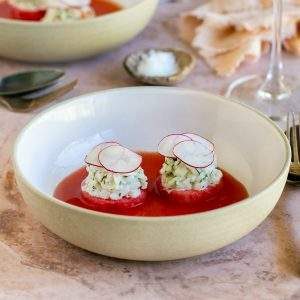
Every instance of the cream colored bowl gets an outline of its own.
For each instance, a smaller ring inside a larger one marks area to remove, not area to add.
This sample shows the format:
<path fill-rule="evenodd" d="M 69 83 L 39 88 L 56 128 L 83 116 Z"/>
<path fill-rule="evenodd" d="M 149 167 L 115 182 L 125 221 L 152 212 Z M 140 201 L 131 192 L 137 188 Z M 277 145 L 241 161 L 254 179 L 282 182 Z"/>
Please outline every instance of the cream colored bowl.
<path fill-rule="evenodd" d="M 125 43 L 141 32 L 150 20 L 157 6 L 158 0 L 117 0 L 116 2 L 122 5 L 124 9 L 117 12 L 94 18 L 80 21 L 49 23 L 19 21 L 0 18 L 0 56 L 23 61 L 38 62 L 51 62 L 66 61 L 84 58 L 95 55 L 119 46 Z"/>
<path fill-rule="evenodd" d="M 184 258 L 209 252 L 230 244 L 247 234 L 262 222 L 272 210 L 281 195 L 287 176 L 291 156 L 288 142 L 282 131 L 263 115 L 245 106 L 208 93 L 176 88 L 141 87 L 110 90 L 82 96 L 55 106 L 36 117 L 23 129 L 16 142 L 14 150 L 14 162 L 17 181 L 24 199 L 35 215 L 48 229 L 69 242 L 90 251 L 114 257 L 137 260 L 166 260 Z M 158 141 L 169 132 L 198 132 L 214 141 L 220 166 L 236 177 L 247 187 L 250 197 L 238 203 L 208 212 L 172 217 L 130 217 L 90 211 L 67 204 L 52 197 L 53 190 L 58 182 L 71 172 L 82 166 L 85 153 L 101 140 L 117 140 L 134 149 L 155 150 Z"/>

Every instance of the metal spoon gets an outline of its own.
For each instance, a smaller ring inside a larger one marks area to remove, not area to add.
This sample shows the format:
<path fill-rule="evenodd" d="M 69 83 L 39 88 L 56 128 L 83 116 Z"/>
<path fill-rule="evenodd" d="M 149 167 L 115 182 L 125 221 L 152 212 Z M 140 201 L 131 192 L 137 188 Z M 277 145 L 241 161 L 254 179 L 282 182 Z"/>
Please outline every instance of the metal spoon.
<path fill-rule="evenodd" d="M 21 94 L 35 91 L 41 89 L 50 85 L 60 78 L 65 74 L 64 71 L 56 69 L 39 69 L 37 70 L 33 70 L 24 72 L 16 73 L 0 79 L 0 96 L 9 96 Z"/>

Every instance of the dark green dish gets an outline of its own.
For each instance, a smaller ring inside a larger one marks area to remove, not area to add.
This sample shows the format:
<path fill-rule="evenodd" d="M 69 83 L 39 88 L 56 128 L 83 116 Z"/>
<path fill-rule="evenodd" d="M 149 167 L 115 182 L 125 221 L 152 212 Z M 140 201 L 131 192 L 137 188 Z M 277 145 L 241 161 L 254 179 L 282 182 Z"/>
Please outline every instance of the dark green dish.
<path fill-rule="evenodd" d="M 13 74 L 6 77 L 0 79 L 0 96 L 9 96 L 21 94 L 35 91 L 41 89 L 50 85 L 54 83 L 66 73 L 62 70 L 54 69 L 41 69 L 39 70 L 34 70 Z"/>

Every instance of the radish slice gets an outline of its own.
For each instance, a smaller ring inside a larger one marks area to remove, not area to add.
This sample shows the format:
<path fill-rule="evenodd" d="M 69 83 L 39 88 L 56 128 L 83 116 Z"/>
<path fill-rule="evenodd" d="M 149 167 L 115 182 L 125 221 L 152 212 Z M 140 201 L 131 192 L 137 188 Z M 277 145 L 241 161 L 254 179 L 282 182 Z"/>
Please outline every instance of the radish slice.
<path fill-rule="evenodd" d="M 184 141 L 180 142 L 176 145 L 175 146 L 173 152 L 175 156 L 186 164 L 192 167 L 197 168 L 203 168 L 207 167 L 213 163 L 214 159 L 214 153 L 212 152 L 205 146 L 200 142 L 194 141 L 188 140 L 190 141 Z"/>
<path fill-rule="evenodd" d="M 91 1 L 89 0 L 46 0 L 47 7 L 58 8 L 76 8 L 87 7 L 89 6 Z"/>
<path fill-rule="evenodd" d="M 172 158 L 175 158 L 173 151 L 174 146 L 180 142 L 184 141 L 191 140 L 191 138 L 185 135 L 181 134 L 170 134 L 162 139 L 159 143 L 158 146 L 158 151 L 161 155 Z"/>
<path fill-rule="evenodd" d="M 118 145 L 118 143 L 114 142 L 104 142 L 96 146 L 86 155 L 85 159 L 85 163 L 98 167 L 102 167 L 102 166 L 99 161 L 98 157 L 100 152 L 101 151 L 105 148 L 112 145 Z"/>
<path fill-rule="evenodd" d="M 91 1 L 89 0 L 60 0 L 68 6 L 71 7 L 84 7 L 89 6 Z"/>
<path fill-rule="evenodd" d="M 201 143 L 208 148 L 211 152 L 214 151 L 214 144 L 208 140 L 201 136 L 197 134 L 191 133 L 183 133 L 183 135 L 187 136 L 194 141 L 200 142 Z"/>
<path fill-rule="evenodd" d="M 90 0 L 62 0 L 60 1 L 64 3 L 68 6 L 73 7 L 81 7 L 88 6 L 92 3 L 91 2 Z"/>
<path fill-rule="evenodd" d="M 107 147 L 106 147 L 100 152 L 98 157 L 99 161 L 103 167 L 109 171 L 116 173 L 130 173 L 134 171 L 140 167 L 142 161 L 142 157 L 134 152 L 120 145 L 112 145 Z"/>

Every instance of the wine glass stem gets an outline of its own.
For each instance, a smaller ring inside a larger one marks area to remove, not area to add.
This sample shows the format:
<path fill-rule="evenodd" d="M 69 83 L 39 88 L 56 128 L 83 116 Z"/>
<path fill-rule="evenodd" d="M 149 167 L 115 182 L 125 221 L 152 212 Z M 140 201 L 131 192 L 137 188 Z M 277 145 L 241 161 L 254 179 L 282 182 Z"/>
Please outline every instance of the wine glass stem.
<path fill-rule="evenodd" d="M 282 76 L 281 71 L 282 71 L 281 50 L 281 43 L 282 21 L 282 0 L 273 0 L 273 32 L 272 43 L 271 58 L 269 70 L 268 74 L 269 73 L 274 79 L 274 80 L 278 81 L 280 80 Z"/>
<path fill-rule="evenodd" d="M 285 85 L 282 73 L 282 62 L 281 58 L 282 44 L 281 46 L 282 38 L 282 29 L 283 7 L 283 0 L 273 0 L 273 20 L 272 41 L 271 58 L 268 72 L 265 81 L 258 92 L 261 97 L 274 100 L 280 100 L 289 96 L 290 92 L 289 88 L 285 86 Z"/>

